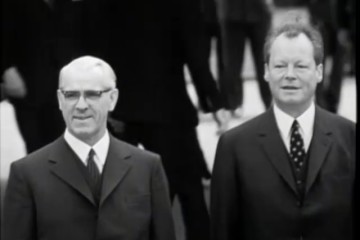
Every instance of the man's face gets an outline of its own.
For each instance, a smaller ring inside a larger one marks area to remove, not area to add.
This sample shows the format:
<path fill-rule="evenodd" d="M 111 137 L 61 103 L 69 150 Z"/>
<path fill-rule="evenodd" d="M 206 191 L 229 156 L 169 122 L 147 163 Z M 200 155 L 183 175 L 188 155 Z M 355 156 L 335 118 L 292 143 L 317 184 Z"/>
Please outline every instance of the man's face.
<path fill-rule="evenodd" d="M 321 82 L 323 69 L 322 64 L 316 65 L 314 58 L 314 48 L 311 42 L 304 33 L 302 33 L 293 38 L 288 38 L 283 34 L 279 35 L 275 40 L 272 45 L 269 52 L 270 54 L 269 62 L 265 66 L 265 80 L 268 81 L 275 103 L 280 107 L 286 108 L 290 108 L 294 110 L 302 111 L 306 110 L 313 100 L 315 93 L 317 83 Z"/>
<path fill-rule="evenodd" d="M 73 69 L 68 72 L 64 73 L 58 93 L 59 106 L 62 112 L 68 130 L 76 137 L 89 144 L 94 144 L 105 134 L 107 119 L 108 112 L 114 109 L 118 96 L 118 92 L 111 80 L 105 77 L 103 73 L 95 70 L 83 71 Z M 99 91 L 110 90 L 101 94 L 92 91 Z M 80 96 L 76 97 L 80 91 Z"/>

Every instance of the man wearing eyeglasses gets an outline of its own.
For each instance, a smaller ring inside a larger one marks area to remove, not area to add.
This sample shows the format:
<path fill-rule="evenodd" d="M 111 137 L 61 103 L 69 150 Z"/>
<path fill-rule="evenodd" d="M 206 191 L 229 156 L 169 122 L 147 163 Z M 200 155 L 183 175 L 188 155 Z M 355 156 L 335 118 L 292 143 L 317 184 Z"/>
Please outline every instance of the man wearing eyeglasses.
<path fill-rule="evenodd" d="M 42 239 L 61 240 L 65 239 L 88 240 L 94 239 L 98 240 L 113 239 L 135 240 L 139 239 L 170 240 L 175 239 L 168 189 L 165 175 L 158 155 L 134 147 L 116 139 L 108 133 L 106 126 L 108 113 L 114 109 L 118 98 L 118 89 L 116 89 L 116 77 L 111 67 L 100 59 L 89 56 L 85 56 L 74 60 L 63 68 L 60 73 L 58 100 L 66 125 L 65 133 L 54 142 L 12 164 L 8 185 L 5 196 L 3 240 L 22 239 Z"/>

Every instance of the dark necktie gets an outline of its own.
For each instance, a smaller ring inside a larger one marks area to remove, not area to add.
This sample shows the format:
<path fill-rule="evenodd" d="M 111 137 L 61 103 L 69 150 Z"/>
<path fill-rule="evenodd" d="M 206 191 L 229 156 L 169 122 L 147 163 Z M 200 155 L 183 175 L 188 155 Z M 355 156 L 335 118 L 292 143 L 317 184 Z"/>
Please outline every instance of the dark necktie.
<path fill-rule="evenodd" d="M 100 179 L 100 173 L 98 168 L 94 160 L 95 153 L 93 149 L 91 149 L 88 156 L 87 168 L 89 173 L 89 176 L 93 184 L 94 187 L 95 185 L 95 189 L 97 189 Z"/>
<path fill-rule="evenodd" d="M 304 163 L 305 155 L 304 142 L 299 130 L 300 126 L 296 120 L 295 119 L 291 128 L 290 150 L 290 155 L 291 159 L 294 163 L 297 171 L 299 171 L 303 165 Z"/>

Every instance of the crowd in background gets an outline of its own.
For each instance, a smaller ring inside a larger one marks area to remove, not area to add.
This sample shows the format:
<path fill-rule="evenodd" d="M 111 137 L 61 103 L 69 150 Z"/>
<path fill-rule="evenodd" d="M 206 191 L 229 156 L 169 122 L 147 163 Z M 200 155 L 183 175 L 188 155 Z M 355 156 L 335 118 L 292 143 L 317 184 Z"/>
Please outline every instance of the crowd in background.
<path fill-rule="evenodd" d="M 355 18 L 355 0 L 150 0 L 142 1 L 124 0 L 2 0 L 2 34 L 3 38 L 1 67 L 2 99 L 7 99 L 13 104 L 19 128 L 29 153 L 53 141 L 63 133 L 65 126 L 59 111 L 56 97 L 59 69 L 75 58 L 84 55 L 92 55 L 106 60 L 115 70 L 119 92 L 119 101 L 109 123 L 109 127 L 113 135 L 135 145 L 141 144 L 147 149 L 160 154 L 169 182 L 171 198 L 178 196 L 181 203 L 188 239 L 209 239 L 209 219 L 203 194 L 202 179 L 211 177 L 197 138 L 198 110 L 192 103 L 187 92 L 183 66 L 188 67 L 199 101 L 200 109 L 205 112 L 212 112 L 220 127 L 228 122 L 227 111 L 233 117 L 241 117 L 243 97 L 243 80 L 241 76 L 246 42 L 250 42 L 261 97 L 266 109 L 271 105 L 271 95 L 267 84 L 263 78 L 264 72 L 263 47 L 267 31 L 272 25 L 274 12 L 294 9 L 306 13 L 304 19 L 318 26 L 323 34 L 326 60 L 324 80 L 318 89 L 317 100 L 320 106 L 336 113 L 339 101 L 341 82 L 345 74 L 355 75 Z M 215 39 L 216 45 L 218 74 L 215 79 L 210 70 L 209 63 L 211 43 Z"/>

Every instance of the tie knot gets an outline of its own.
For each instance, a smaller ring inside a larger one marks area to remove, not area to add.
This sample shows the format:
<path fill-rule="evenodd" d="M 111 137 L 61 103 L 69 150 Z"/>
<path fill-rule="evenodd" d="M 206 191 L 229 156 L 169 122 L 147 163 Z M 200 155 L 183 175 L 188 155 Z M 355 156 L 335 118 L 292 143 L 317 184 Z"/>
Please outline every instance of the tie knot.
<path fill-rule="evenodd" d="M 294 120 L 294 121 L 291 128 L 292 128 L 292 131 L 298 130 L 300 128 L 299 124 L 297 120 Z"/>
<path fill-rule="evenodd" d="M 90 158 L 93 159 L 95 155 L 95 151 L 91 148 L 88 155 L 89 160 Z"/>
<path fill-rule="evenodd" d="M 91 149 L 88 156 L 87 163 L 87 167 L 89 171 L 90 171 L 92 176 L 100 175 L 99 174 L 99 169 L 96 163 L 95 162 L 95 155 L 96 155 L 94 150 L 92 149 Z"/>

